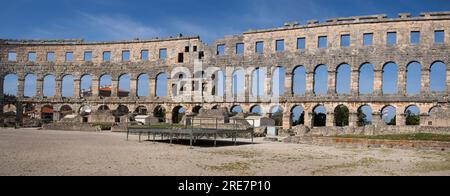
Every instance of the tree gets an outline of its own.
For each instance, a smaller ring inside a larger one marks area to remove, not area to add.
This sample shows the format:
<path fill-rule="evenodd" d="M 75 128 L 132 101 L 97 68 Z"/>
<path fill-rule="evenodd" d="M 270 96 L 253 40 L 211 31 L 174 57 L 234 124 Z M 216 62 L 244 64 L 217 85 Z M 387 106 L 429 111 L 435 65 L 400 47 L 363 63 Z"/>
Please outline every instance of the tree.
<path fill-rule="evenodd" d="M 409 109 L 406 113 L 406 125 L 415 126 L 420 125 L 420 116 L 412 113 Z"/>
<path fill-rule="evenodd" d="M 313 119 L 314 127 L 322 127 L 326 126 L 326 114 L 322 113 L 314 113 L 313 116 L 314 116 Z"/>
<path fill-rule="evenodd" d="M 304 120 L 305 114 L 303 111 L 302 113 L 299 117 L 298 119 L 293 121 L 293 126 L 302 125 L 304 125 Z"/>
<path fill-rule="evenodd" d="M 158 118 L 159 120 L 159 122 L 164 122 L 165 120 L 165 110 L 161 107 L 159 107 L 155 109 L 154 113 L 154 117 Z"/>
<path fill-rule="evenodd" d="M 396 116 L 392 119 L 391 120 L 387 125 L 391 126 L 395 126 L 396 124 L 396 119 L 397 117 Z"/>
<path fill-rule="evenodd" d="M 361 127 L 371 124 L 370 123 L 367 119 L 367 115 L 361 110 L 363 109 L 358 109 L 357 113 L 358 121 L 357 119 L 357 124 L 360 128 Z"/>
<path fill-rule="evenodd" d="M 349 125 L 349 111 L 347 107 L 340 105 L 342 106 L 338 106 L 335 110 L 335 118 L 336 126 L 344 127 Z"/>

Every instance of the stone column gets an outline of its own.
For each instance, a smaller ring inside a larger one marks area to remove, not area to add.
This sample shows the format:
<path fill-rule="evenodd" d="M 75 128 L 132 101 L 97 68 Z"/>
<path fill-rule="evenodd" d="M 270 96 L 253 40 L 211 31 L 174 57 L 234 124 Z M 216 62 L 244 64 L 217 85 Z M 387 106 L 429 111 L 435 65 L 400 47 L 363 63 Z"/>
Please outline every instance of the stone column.
<path fill-rule="evenodd" d="M 23 108 L 21 103 L 17 103 L 16 106 L 16 125 L 19 127 L 23 125 Z"/>
<path fill-rule="evenodd" d="M 352 127 L 357 127 L 358 117 L 357 113 L 351 112 L 349 114 L 349 126 Z"/>
<path fill-rule="evenodd" d="M 0 77 L 0 98 L 3 98 L 4 96 L 4 77 Z M 3 108 L 2 106 L 1 108 Z"/>
<path fill-rule="evenodd" d="M 261 93 L 262 97 L 266 96 L 267 94 L 269 97 L 273 96 L 273 88 L 274 90 L 272 79 L 273 76 L 271 72 L 270 71 L 272 70 L 267 70 L 267 73 L 265 77 L 264 75 L 264 91 L 262 92 Z M 259 76 L 262 77 L 263 77 L 263 76 Z"/>
<path fill-rule="evenodd" d="M 337 83 L 336 76 L 337 72 L 334 70 L 329 70 L 328 73 L 329 73 L 328 76 L 328 93 L 326 94 L 330 95 L 334 95 L 338 94 L 336 92 L 336 81 Z"/>
<path fill-rule="evenodd" d="M 81 84 L 81 80 L 79 78 L 75 78 L 77 79 L 74 79 L 74 98 L 80 98 L 80 92 Z"/>
<path fill-rule="evenodd" d="M 138 80 L 134 78 L 133 78 L 131 79 L 130 80 L 130 97 L 137 97 L 137 84 Z"/>
<path fill-rule="evenodd" d="M 450 94 L 450 70 L 449 65 L 450 67 L 450 61 L 448 62 L 446 62 L 446 68 L 447 66 L 446 73 L 446 78 L 447 94 Z M 446 33 L 447 35 L 448 38 L 448 33 Z M 446 41 L 447 43 L 448 45 L 448 41 Z M 446 40 L 448 40 L 447 38 Z"/>
<path fill-rule="evenodd" d="M 113 78 L 112 80 L 111 93 L 111 97 L 117 97 L 118 95 L 119 84 L 118 86 L 119 81 L 117 79 Z"/>
<path fill-rule="evenodd" d="M 17 96 L 19 99 L 24 98 L 24 90 L 25 78 L 20 76 L 19 75 L 18 83 L 18 87 Z"/>
<path fill-rule="evenodd" d="M 293 95 L 293 73 L 286 73 L 285 80 L 285 90 L 284 88 L 285 93 L 284 96 L 288 97 L 292 97 Z"/>
<path fill-rule="evenodd" d="M 283 124 L 282 122 L 283 129 L 289 129 L 293 128 L 291 126 L 291 114 L 288 112 L 284 112 L 283 115 Z"/>
<path fill-rule="evenodd" d="M 406 124 L 406 115 L 402 112 L 397 109 L 396 120 L 396 126 L 405 126 Z"/>
<path fill-rule="evenodd" d="M 305 111 L 304 124 L 304 125 L 308 127 L 313 128 L 313 124 L 312 124 L 313 122 L 312 117 L 313 119 L 313 114 L 314 113 L 310 112 Z"/>
<path fill-rule="evenodd" d="M 372 125 L 379 126 L 383 125 L 385 124 L 381 118 L 381 113 L 377 111 L 375 112 L 373 112 L 372 117 Z"/>
<path fill-rule="evenodd" d="M 421 74 L 421 94 L 424 95 L 429 95 L 430 93 L 430 69 L 428 67 L 424 66 L 422 69 Z"/>
<path fill-rule="evenodd" d="M 335 126 L 334 117 L 334 112 L 329 112 L 328 114 L 327 112 L 326 123 L 326 127 L 333 127 Z"/>
<path fill-rule="evenodd" d="M 358 69 L 356 69 L 351 71 L 351 81 L 350 79 L 351 85 L 350 84 L 351 88 L 351 92 L 350 90 L 351 95 L 356 96 L 360 95 L 359 94 L 359 75 L 360 73 Z"/>
<path fill-rule="evenodd" d="M 375 69 L 374 69 L 374 90 L 373 92 L 374 96 L 380 96 L 384 93 L 382 93 L 383 75 L 383 70 Z"/>
<path fill-rule="evenodd" d="M 231 72 L 230 74 L 232 75 L 227 75 L 226 77 L 225 86 L 224 97 L 226 101 L 231 101 L 235 100 L 232 98 L 234 98 L 233 93 L 233 77 Z"/>
<path fill-rule="evenodd" d="M 148 95 L 151 99 L 152 98 L 156 97 L 156 78 L 149 78 L 148 93 L 149 91 Z"/>
<path fill-rule="evenodd" d="M 53 120 L 54 122 L 58 122 L 60 119 L 60 112 L 55 110 L 53 114 Z"/>
<path fill-rule="evenodd" d="M 167 82 L 168 80 L 167 87 L 167 98 L 170 98 L 171 100 L 173 91 L 172 88 L 172 78 L 169 78 L 168 76 Z"/>
<path fill-rule="evenodd" d="M 99 95 L 99 87 L 100 81 L 98 77 L 94 76 L 92 76 L 92 83 L 91 88 L 93 98 L 94 97 L 98 97 Z"/>
<path fill-rule="evenodd" d="M 406 85 L 407 69 L 402 65 L 398 65 L 398 95 L 402 96 L 406 95 Z"/>
<path fill-rule="evenodd" d="M 306 75 L 306 95 L 309 96 L 314 96 L 314 72 L 307 72 Z"/>
<path fill-rule="evenodd" d="M 36 81 L 36 97 L 38 98 L 42 98 L 43 96 L 43 78 L 39 77 L 38 77 Z"/>
<path fill-rule="evenodd" d="M 58 78 L 57 78 L 55 82 L 55 97 L 57 98 L 61 98 L 62 96 L 62 79 Z"/>
<path fill-rule="evenodd" d="M 245 77 L 245 102 L 248 102 L 250 97 L 251 97 L 252 85 L 251 79 L 251 75 L 246 74 Z"/>

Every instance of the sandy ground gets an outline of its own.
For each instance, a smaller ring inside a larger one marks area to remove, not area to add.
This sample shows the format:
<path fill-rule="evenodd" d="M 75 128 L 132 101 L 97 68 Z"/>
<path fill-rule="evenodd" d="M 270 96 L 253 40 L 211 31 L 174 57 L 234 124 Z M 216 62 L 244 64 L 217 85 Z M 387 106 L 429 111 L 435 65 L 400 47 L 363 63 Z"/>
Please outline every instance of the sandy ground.
<path fill-rule="evenodd" d="M 325 147 L 305 145 L 264 142 L 259 138 L 256 145 L 225 145 L 217 148 L 207 147 L 196 147 L 192 149 L 183 145 L 171 145 L 166 143 L 138 142 L 136 136 L 132 137 L 130 141 L 126 141 L 124 134 L 116 133 L 95 133 L 0 129 L 0 175 L 55 175 L 59 176 L 86 175 L 135 175 L 178 176 L 182 175 L 195 176 L 223 175 L 227 176 L 244 175 L 273 175 L 277 176 L 292 175 L 395 175 L 441 175 L 450 176 L 450 152 L 404 150 L 392 149 L 366 149 Z"/>

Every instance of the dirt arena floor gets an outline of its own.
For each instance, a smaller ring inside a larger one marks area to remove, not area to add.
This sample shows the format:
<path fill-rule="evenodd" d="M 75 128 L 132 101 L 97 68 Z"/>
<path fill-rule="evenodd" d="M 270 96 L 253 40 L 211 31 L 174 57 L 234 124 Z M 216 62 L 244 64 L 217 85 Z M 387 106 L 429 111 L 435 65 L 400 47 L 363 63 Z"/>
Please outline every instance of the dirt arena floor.
<path fill-rule="evenodd" d="M 0 129 L 0 175 L 11 175 L 28 176 L 32 175 L 57 176 L 115 176 L 119 175 L 182 176 L 208 176 L 212 175 L 227 176 L 243 175 L 248 176 L 273 176 L 312 175 L 316 176 L 331 175 L 362 175 L 366 176 L 379 175 L 397 176 L 410 175 L 441 175 L 450 176 L 450 152 L 409 150 L 389 149 L 375 149 L 341 148 L 268 142 L 257 139 L 254 145 L 243 143 L 237 146 L 227 143 L 221 142 L 217 148 L 210 147 L 211 142 L 199 142 L 200 147 L 191 148 L 185 145 L 172 145 L 163 142 L 157 143 L 146 141 L 139 143 L 136 136 L 130 137 L 131 141 L 126 141 L 126 135 L 122 133 L 95 133 L 52 131 L 44 131 L 29 129 Z"/>

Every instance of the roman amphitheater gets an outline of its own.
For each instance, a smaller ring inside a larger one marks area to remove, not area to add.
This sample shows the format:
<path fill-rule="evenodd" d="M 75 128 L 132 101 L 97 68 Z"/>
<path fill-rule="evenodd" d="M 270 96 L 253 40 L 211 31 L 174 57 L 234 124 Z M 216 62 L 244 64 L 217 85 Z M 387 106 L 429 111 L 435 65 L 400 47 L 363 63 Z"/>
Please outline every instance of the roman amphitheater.
<path fill-rule="evenodd" d="M 371 124 L 381 127 L 408 127 L 407 119 L 412 107 L 419 111 L 420 122 L 413 127 L 443 129 L 449 126 L 449 118 L 450 66 L 450 12 L 433 12 L 414 17 L 407 13 L 401 14 L 396 18 L 389 18 L 385 15 L 375 15 L 332 19 L 322 22 L 313 20 L 304 25 L 294 22 L 286 23 L 283 27 L 260 30 L 250 30 L 240 35 L 227 36 L 209 45 L 203 43 L 199 37 L 180 35 L 168 38 L 107 42 L 85 42 L 81 40 L 0 40 L 0 99 L 2 118 L 1 123 L 6 123 L 7 114 L 14 116 L 16 126 L 21 126 L 31 119 L 41 119 L 46 123 L 57 122 L 69 115 L 77 115 L 80 123 L 94 123 L 99 120 L 90 116 L 99 111 L 111 111 L 111 120 L 119 124 L 124 116 L 135 114 L 151 115 L 162 111 L 167 122 L 178 123 L 180 113 L 195 115 L 201 110 L 225 108 L 231 113 L 257 113 L 262 116 L 271 118 L 278 112 L 281 119 L 278 126 L 286 130 L 300 124 L 310 127 L 358 127 Z M 409 76 L 414 66 L 420 76 L 412 82 Z M 321 112 L 326 119 L 324 125 L 313 120 Z M 343 120 L 334 116 L 342 109 L 348 113 Z M 419 91 L 413 94 L 408 90 L 410 85 L 419 85 Z M 387 108 L 391 111 L 394 122 L 386 120 Z M 302 120 L 297 121 L 298 115 L 294 115 L 295 110 L 302 113 Z M 343 84 L 342 74 L 347 74 L 349 82 Z M 360 113 L 365 113 L 367 120 L 362 121 Z M 348 87 L 348 91 L 339 90 L 341 86 Z M 322 78 L 318 72 L 327 73 Z M 372 73 L 363 76 L 363 71 Z M 17 90 L 7 92 L 7 88 Z M 444 77 L 434 78 L 436 74 Z"/>

